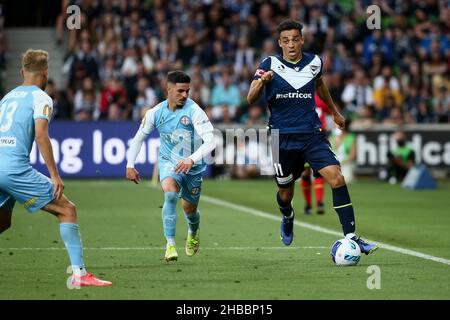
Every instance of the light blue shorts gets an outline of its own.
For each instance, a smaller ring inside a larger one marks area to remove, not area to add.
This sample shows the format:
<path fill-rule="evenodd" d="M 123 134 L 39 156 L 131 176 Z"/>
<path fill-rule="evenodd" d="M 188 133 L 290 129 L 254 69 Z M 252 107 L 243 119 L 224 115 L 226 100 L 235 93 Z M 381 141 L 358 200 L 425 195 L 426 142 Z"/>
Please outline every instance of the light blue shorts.
<path fill-rule="evenodd" d="M 173 178 L 179 186 L 180 190 L 179 197 L 193 204 L 198 204 L 200 197 L 203 172 L 196 174 L 187 174 L 183 173 L 179 174 L 176 174 L 173 169 L 173 164 L 167 161 L 159 162 L 159 174 L 160 182 L 169 177 Z"/>
<path fill-rule="evenodd" d="M 53 192 L 53 185 L 50 179 L 33 168 L 29 167 L 20 172 L 15 173 L 0 171 L 0 208 L 6 208 L 12 210 L 16 201 L 23 205 L 30 213 L 34 213 L 49 203 L 54 199 Z"/>

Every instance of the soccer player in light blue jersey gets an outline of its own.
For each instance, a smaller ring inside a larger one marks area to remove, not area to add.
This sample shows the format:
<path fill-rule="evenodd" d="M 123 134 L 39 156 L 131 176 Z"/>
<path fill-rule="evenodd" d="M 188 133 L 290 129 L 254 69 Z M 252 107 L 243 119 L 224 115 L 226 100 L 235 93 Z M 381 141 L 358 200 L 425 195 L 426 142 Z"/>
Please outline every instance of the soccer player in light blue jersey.
<path fill-rule="evenodd" d="M 162 217 L 165 237 L 167 241 L 165 256 L 165 261 L 174 261 L 178 259 L 175 241 L 175 232 L 177 216 L 176 207 L 178 198 L 182 197 L 182 205 L 188 225 L 188 234 L 185 246 L 186 256 L 192 256 L 199 250 L 199 235 L 200 213 L 197 208 L 200 196 L 202 176 L 206 168 L 205 160 L 215 148 L 213 127 L 204 111 L 192 100 L 188 98 L 190 87 L 190 77 L 182 71 L 172 71 L 167 74 L 167 99 L 146 112 L 141 124 L 130 146 L 126 171 L 126 178 L 138 184 L 140 180 L 139 172 L 134 168 L 135 161 L 143 142 L 153 129 L 159 130 L 161 144 L 158 161 L 159 176 L 164 196 L 164 204 L 162 210 Z"/>
<path fill-rule="evenodd" d="M 77 222 L 77 213 L 75 205 L 63 194 L 64 184 L 60 177 L 56 166 L 48 133 L 48 128 L 52 113 L 53 105 L 52 99 L 44 92 L 48 78 L 48 55 L 46 51 L 29 49 L 23 56 L 21 73 L 24 79 L 23 84 L 6 94 L 0 102 L 0 234 L 11 226 L 12 213 L 16 200 L 31 213 L 42 209 L 56 216 L 60 223 L 60 234 L 68 252 L 73 272 L 71 283 L 73 287 L 86 286 L 110 286 L 111 282 L 101 280 L 86 271 L 83 259 L 82 245 Z M 29 157 L 34 140 L 36 142 L 48 168 L 51 179 L 40 173 L 31 166 Z"/>

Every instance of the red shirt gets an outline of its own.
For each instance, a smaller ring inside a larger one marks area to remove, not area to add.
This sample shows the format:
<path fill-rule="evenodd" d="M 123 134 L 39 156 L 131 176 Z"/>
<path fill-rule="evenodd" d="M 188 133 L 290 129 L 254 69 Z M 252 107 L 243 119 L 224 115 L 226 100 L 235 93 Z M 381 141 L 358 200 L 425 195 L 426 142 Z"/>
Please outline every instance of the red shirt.
<path fill-rule="evenodd" d="M 326 114 L 332 115 L 331 111 L 326 104 L 316 93 L 314 97 L 315 100 L 316 110 L 317 113 L 321 122 L 322 128 L 324 130 L 326 130 L 327 126 L 326 118 Z"/>

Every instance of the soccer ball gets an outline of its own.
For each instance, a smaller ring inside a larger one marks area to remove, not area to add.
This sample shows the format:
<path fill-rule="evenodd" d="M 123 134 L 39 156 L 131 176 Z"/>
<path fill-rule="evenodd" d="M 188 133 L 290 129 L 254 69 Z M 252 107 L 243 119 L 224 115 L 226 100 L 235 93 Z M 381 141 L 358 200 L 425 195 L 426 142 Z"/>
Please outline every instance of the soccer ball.
<path fill-rule="evenodd" d="M 356 265 L 360 261 L 361 255 L 361 251 L 357 243 L 350 239 L 344 238 L 339 240 L 338 240 L 332 245 L 330 254 L 334 263 L 339 266 L 351 266 Z"/>

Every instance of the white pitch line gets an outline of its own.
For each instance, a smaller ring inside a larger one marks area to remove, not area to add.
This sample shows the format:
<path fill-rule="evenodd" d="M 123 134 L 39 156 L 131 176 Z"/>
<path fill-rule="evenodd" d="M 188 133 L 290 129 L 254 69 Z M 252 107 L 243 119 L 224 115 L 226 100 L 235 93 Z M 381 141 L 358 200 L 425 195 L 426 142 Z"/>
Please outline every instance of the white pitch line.
<path fill-rule="evenodd" d="M 280 250 L 309 249 L 328 249 L 328 247 L 322 246 L 306 246 L 298 247 L 292 246 L 294 247 L 201 247 L 202 250 L 264 250 Z M 135 250 L 164 250 L 166 247 L 86 247 L 82 250 L 99 250 L 112 251 Z M 67 250 L 63 247 L 49 247 L 45 248 L 33 247 L 23 247 L 21 248 L 0 248 L 0 250 L 11 251 L 20 251 L 45 250 L 49 251 L 56 250 Z"/>
<path fill-rule="evenodd" d="M 272 214 L 245 206 L 239 205 L 227 201 L 203 195 L 200 198 L 204 201 L 216 205 L 226 207 L 231 209 L 249 214 L 260 217 L 277 221 L 280 221 L 280 218 Z M 371 240 L 369 239 L 364 239 L 367 241 L 377 243 L 381 248 L 392 251 L 420 258 L 445 264 L 450 266 L 450 260 L 443 258 L 437 257 L 419 252 L 395 246 L 389 244 Z M 337 236 L 342 237 L 342 233 L 336 231 L 311 224 L 297 221 L 295 221 L 295 225 L 308 229 L 316 231 L 323 233 Z"/>

